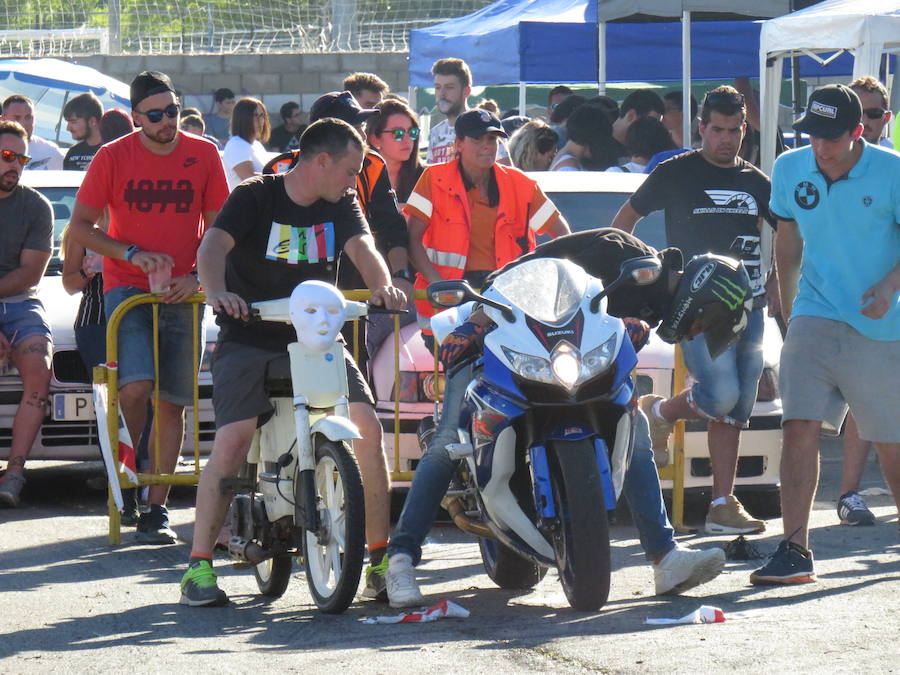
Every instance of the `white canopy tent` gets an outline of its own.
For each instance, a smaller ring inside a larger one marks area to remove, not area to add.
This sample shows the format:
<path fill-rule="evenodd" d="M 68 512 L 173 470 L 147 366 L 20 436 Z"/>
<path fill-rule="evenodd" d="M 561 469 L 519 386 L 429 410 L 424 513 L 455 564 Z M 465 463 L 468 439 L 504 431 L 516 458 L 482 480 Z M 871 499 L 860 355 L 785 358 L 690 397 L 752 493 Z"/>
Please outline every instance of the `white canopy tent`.
<path fill-rule="evenodd" d="M 790 11 L 790 0 L 755 0 L 751 3 L 738 3 L 727 0 L 599 0 L 597 4 L 598 22 L 598 78 L 602 95 L 606 79 L 605 48 L 605 26 L 607 22 L 638 16 L 657 18 L 680 19 L 682 23 L 683 110 L 690 110 L 691 54 L 691 35 L 690 26 L 693 14 L 702 19 L 716 19 L 777 17 Z M 684 138 L 690 138 L 690 115 L 684 115 Z"/>
<path fill-rule="evenodd" d="M 763 170 L 770 174 L 775 157 L 775 140 L 783 60 L 792 56 L 803 54 L 825 63 L 846 50 L 854 55 L 853 76 L 873 75 L 878 76 L 883 54 L 900 53 L 900 0 L 824 0 L 815 6 L 763 22 L 760 39 L 761 116 L 762 139 L 761 144 Z"/>

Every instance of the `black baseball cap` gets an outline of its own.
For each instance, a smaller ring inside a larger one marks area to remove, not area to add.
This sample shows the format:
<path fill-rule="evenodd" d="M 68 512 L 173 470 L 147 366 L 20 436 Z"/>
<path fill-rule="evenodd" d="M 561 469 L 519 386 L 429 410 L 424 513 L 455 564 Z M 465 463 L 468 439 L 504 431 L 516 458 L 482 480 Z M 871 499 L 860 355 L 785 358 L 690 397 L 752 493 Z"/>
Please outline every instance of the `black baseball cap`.
<path fill-rule="evenodd" d="M 508 135 L 504 129 L 501 120 L 494 114 L 486 110 L 476 108 L 465 112 L 458 116 L 455 123 L 455 131 L 457 138 L 469 137 L 474 138 L 479 138 L 489 132 L 493 132 L 504 138 L 508 138 Z"/>
<path fill-rule="evenodd" d="M 838 138 L 844 134 L 857 128 L 861 120 L 862 108 L 860 100 L 856 93 L 845 85 L 836 84 L 822 87 L 811 94 L 805 114 L 792 126 L 797 131 L 806 133 L 812 136 L 830 139 Z"/>
<path fill-rule="evenodd" d="M 168 92 L 176 93 L 174 86 L 168 75 L 157 71 L 143 71 L 135 77 L 130 86 L 130 99 L 132 108 L 135 108 L 140 102 L 149 97 L 158 94 Z"/>
<path fill-rule="evenodd" d="M 318 98 L 313 104 L 310 110 L 309 117 L 311 123 L 327 117 L 337 118 L 355 127 L 362 124 L 373 115 L 378 114 L 378 110 L 361 108 L 353 95 L 348 91 L 341 92 L 330 92 Z"/>

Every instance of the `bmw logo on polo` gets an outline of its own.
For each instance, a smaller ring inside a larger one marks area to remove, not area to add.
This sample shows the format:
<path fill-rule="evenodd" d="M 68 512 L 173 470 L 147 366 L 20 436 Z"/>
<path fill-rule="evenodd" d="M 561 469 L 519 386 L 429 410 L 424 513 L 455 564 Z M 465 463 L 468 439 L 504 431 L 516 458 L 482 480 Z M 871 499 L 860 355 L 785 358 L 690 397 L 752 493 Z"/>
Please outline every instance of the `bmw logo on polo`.
<path fill-rule="evenodd" d="M 716 267 L 716 262 L 709 262 L 698 271 L 691 283 L 691 291 L 695 292 L 704 285 Z"/>
<path fill-rule="evenodd" d="M 808 181 L 804 181 L 797 184 L 794 191 L 794 196 L 796 204 L 805 210 L 815 209 L 819 202 L 819 192 L 815 185 Z"/>

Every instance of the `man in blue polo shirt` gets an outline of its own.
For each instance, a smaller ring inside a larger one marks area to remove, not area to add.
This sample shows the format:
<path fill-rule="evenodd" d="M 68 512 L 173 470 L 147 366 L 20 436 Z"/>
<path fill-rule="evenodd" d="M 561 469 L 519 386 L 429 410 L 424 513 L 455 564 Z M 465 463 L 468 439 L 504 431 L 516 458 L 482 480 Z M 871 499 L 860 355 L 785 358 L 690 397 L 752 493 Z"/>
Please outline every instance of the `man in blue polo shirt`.
<path fill-rule="evenodd" d="M 808 521 L 818 481 L 820 431 L 839 429 L 849 406 L 857 421 L 860 437 L 875 444 L 883 473 L 897 501 L 900 495 L 900 376 L 896 368 L 900 354 L 900 154 L 864 142 L 859 96 L 843 85 L 830 85 L 811 94 L 806 113 L 793 127 L 810 135 L 810 146 L 780 155 L 773 168 L 771 210 L 778 220 L 775 251 L 784 316 L 791 318 L 782 353 L 780 379 L 783 404 L 782 507 L 785 538 L 767 564 L 750 575 L 752 584 L 795 584 L 815 581 L 812 552 L 808 548 Z"/>

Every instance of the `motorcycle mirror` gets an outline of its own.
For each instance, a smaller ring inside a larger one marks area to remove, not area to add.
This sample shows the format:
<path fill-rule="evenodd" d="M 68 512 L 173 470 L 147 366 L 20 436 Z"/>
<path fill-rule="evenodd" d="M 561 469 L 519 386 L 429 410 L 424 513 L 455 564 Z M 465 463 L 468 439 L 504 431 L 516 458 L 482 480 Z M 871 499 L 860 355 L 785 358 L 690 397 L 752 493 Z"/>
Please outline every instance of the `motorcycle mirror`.
<path fill-rule="evenodd" d="M 636 285 L 648 285 L 653 283 L 659 278 L 662 268 L 660 261 L 654 256 L 645 256 L 625 261 L 620 269 L 620 276 L 624 275 L 628 275 Z"/>
<path fill-rule="evenodd" d="M 458 306 L 475 295 L 474 292 L 465 281 L 452 280 L 436 282 L 431 284 L 427 287 L 427 294 L 430 301 L 433 305 L 441 307 L 449 308 Z"/>
<path fill-rule="evenodd" d="M 589 308 L 592 313 L 597 313 L 601 300 L 622 284 L 627 282 L 637 285 L 649 285 L 658 279 L 662 269 L 661 263 L 657 257 L 652 255 L 648 255 L 629 259 L 622 263 L 619 276 L 592 299 Z"/>

